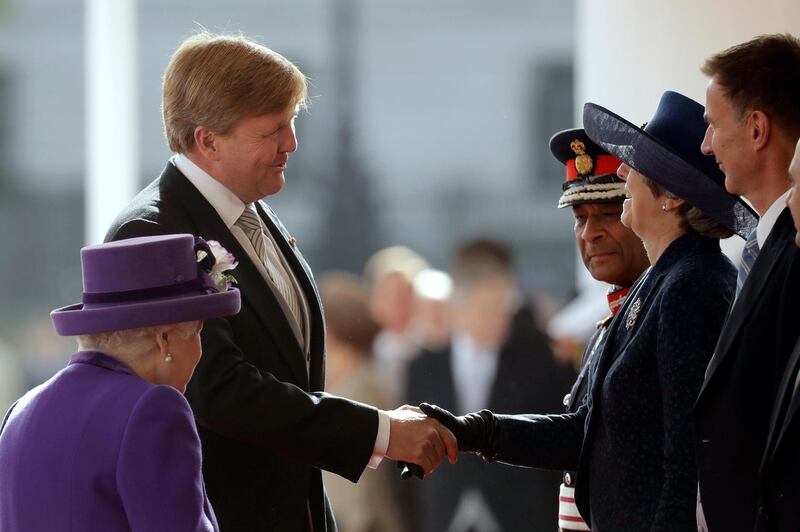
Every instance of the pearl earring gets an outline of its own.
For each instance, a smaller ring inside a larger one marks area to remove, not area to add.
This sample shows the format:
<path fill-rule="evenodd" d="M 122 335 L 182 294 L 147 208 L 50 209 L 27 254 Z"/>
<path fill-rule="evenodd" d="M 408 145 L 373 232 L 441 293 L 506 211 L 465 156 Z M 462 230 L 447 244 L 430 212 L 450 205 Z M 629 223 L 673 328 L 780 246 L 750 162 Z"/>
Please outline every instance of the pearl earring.
<path fill-rule="evenodd" d="M 173 359 L 172 355 L 169 353 L 168 352 L 164 359 L 165 362 L 167 363 L 171 363 Z"/>

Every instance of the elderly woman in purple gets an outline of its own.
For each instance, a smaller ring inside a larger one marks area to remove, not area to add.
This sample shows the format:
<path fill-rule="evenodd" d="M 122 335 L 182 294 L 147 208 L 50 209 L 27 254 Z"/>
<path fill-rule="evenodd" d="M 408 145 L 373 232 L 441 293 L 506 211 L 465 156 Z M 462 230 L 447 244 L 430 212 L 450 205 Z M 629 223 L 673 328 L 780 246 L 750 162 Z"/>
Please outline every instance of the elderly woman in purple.
<path fill-rule="evenodd" d="M 0 428 L 0 530 L 33 532 L 44 531 L 218 531 L 217 521 L 206 497 L 201 470 L 201 449 L 192 413 L 182 394 L 201 354 L 199 333 L 205 320 L 237 313 L 240 307 L 240 292 L 230 288 L 231 276 L 225 272 L 236 265 L 232 257 L 214 242 L 205 242 L 188 234 L 129 239 L 82 249 L 84 302 L 53 311 L 51 317 L 59 335 L 77 336 L 79 350 L 67 366 L 48 381 L 28 392 L 11 407 Z"/>

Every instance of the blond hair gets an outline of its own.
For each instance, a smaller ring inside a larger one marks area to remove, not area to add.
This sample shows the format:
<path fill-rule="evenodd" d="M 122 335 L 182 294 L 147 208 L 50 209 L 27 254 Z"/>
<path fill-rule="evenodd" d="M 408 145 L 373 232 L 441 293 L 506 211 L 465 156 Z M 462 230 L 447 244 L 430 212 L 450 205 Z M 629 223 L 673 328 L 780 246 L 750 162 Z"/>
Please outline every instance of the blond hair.
<path fill-rule="evenodd" d="M 194 133 L 197 126 L 202 125 L 219 134 L 228 134 L 242 118 L 278 113 L 305 106 L 307 94 L 307 79 L 297 67 L 281 55 L 243 36 L 227 35 L 216 35 L 203 31 L 186 39 L 172 56 L 165 72 L 163 83 L 162 110 L 165 133 L 170 149 L 177 153 L 186 153 L 194 148 Z"/>

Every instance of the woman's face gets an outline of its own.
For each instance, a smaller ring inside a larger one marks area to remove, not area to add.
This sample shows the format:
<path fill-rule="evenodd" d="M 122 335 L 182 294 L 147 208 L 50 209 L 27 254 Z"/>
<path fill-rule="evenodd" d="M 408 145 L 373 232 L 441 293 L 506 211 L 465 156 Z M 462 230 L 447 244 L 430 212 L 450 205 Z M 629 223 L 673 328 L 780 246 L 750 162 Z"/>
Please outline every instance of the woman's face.
<path fill-rule="evenodd" d="M 170 363 L 166 363 L 168 370 L 167 384 L 184 393 L 187 385 L 200 358 L 202 351 L 200 337 L 200 332 L 204 323 L 200 320 L 196 330 L 186 338 L 180 331 L 174 331 L 169 334 L 168 347 L 168 351 L 172 358 Z"/>
<path fill-rule="evenodd" d="M 624 163 L 618 169 L 617 174 L 625 182 L 626 198 L 623 204 L 623 211 L 621 217 L 622 224 L 634 231 L 644 242 L 658 226 L 663 217 L 661 206 L 664 198 L 657 198 L 644 181 L 643 175 Z"/>

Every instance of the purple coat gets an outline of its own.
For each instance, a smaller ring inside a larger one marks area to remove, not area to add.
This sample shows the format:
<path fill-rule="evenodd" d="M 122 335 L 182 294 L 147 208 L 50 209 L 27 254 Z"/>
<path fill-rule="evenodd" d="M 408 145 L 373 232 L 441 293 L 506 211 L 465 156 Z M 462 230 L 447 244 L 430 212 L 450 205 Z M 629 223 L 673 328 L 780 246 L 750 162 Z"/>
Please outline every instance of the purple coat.
<path fill-rule="evenodd" d="M 124 531 L 218 531 L 216 519 L 206 497 L 201 471 L 201 447 L 190 407 L 182 395 L 172 387 L 150 384 L 134 374 L 126 365 L 100 352 L 84 351 L 74 354 L 69 365 L 48 381 L 27 393 L 9 410 L 0 433 L 0 530 L 33 532 L 101 530 L 105 532 Z"/>

